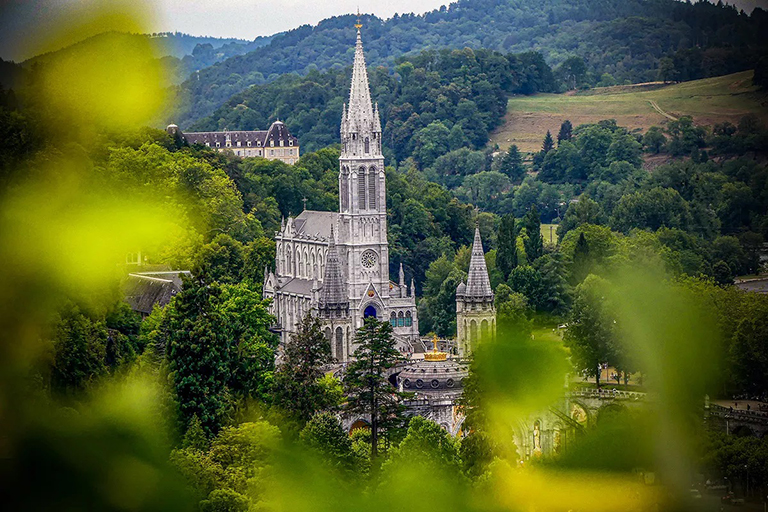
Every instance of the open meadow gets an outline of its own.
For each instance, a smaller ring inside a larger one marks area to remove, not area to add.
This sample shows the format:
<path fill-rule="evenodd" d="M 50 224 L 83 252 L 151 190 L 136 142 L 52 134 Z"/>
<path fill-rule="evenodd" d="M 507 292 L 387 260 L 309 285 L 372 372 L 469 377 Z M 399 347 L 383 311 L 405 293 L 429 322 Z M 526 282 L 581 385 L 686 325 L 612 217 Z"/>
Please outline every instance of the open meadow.
<path fill-rule="evenodd" d="M 561 123 L 568 118 L 574 126 L 606 119 L 615 119 L 619 125 L 629 128 L 645 130 L 651 126 L 665 124 L 668 119 L 688 115 L 693 116 L 695 123 L 709 125 L 725 121 L 736 124 L 741 116 L 752 112 L 768 122 L 768 96 L 752 85 L 752 71 L 668 85 L 658 84 L 642 84 L 601 88 L 576 93 L 554 94 L 538 94 L 530 96 L 517 96 L 510 98 L 504 124 L 494 131 L 489 144 L 497 143 L 504 150 L 515 143 L 522 152 L 532 152 L 540 149 L 544 135 L 548 129 L 556 136 Z"/>

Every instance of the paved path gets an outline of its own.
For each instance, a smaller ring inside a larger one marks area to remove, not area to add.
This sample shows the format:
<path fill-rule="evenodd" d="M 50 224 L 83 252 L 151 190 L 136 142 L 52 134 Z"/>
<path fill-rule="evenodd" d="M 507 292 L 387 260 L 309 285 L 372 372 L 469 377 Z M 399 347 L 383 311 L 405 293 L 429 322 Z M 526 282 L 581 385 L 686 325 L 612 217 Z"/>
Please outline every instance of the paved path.
<path fill-rule="evenodd" d="M 679 119 L 675 117 L 662 110 L 656 102 L 652 100 L 648 100 L 651 105 L 658 113 L 667 118 L 673 121 L 677 121 Z"/>

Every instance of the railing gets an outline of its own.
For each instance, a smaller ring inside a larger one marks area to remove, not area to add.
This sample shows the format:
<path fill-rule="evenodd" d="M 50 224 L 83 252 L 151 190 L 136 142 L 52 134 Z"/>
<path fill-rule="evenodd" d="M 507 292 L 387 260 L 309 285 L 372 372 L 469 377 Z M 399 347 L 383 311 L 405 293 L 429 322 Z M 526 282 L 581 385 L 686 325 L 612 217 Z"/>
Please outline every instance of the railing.
<path fill-rule="evenodd" d="M 579 388 L 570 391 L 570 396 L 575 396 L 587 398 L 608 399 L 612 399 L 631 400 L 635 401 L 644 400 L 647 396 L 645 392 L 628 391 L 611 389 Z"/>
<path fill-rule="evenodd" d="M 710 415 L 744 421 L 762 423 L 768 423 L 768 412 L 760 411 L 752 411 L 736 410 L 715 404 L 710 404 L 709 409 Z"/>

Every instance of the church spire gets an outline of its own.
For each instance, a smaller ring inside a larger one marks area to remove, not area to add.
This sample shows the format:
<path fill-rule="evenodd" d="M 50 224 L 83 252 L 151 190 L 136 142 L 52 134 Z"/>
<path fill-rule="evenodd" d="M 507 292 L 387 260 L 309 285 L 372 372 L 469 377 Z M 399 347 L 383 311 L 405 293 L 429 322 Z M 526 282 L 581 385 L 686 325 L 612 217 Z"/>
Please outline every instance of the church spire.
<path fill-rule="evenodd" d="M 480 228 L 476 227 L 471 257 L 465 295 L 474 298 L 493 297 L 493 293 L 491 287 L 485 260 L 479 229 Z"/>
<path fill-rule="evenodd" d="M 359 134 L 363 132 L 372 131 L 377 124 L 374 118 L 374 113 L 371 98 L 365 59 L 363 48 L 359 21 L 357 25 L 357 36 L 350 91 L 349 100 L 347 108 L 347 119 L 350 130 Z"/>
<path fill-rule="evenodd" d="M 320 294 L 319 301 L 319 308 L 337 308 L 349 303 L 344 285 L 339 257 L 336 247 L 333 231 L 333 227 L 331 227 L 331 234 L 324 275 L 323 284 Z"/>

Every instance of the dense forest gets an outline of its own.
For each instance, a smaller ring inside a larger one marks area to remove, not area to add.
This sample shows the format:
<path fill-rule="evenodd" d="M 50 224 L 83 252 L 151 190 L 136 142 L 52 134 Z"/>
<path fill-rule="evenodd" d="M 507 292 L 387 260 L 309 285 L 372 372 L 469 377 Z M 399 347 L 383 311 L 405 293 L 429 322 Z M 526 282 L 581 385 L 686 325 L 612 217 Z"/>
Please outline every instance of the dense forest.
<path fill-rule="evenodd" d="M 529 1 L 463 0 L 422 15 L 407 14 L 383 20 L 370 16 L 363 16 L 365 46 L 369 64 L 393 66 L 399 57 L 427 49 L 485 48 L 506 53 L 539 52 L 552 67 L 563 66 L 559 84 L 564 88 L 598 83 L 605 74 L 617 83 L 663 80 L 686 80 L 724 74 L 751 68 L 762 53 L 764 42 L 760 36 L 768 30 L 768 17 L 758 8 L 749 16 L 731 7 L 702 1 L 692 4 L 669 0 L 618 0 L 566 2 L 561 0 Z M 164 117 L 165 124 L 174 122 L 183 128 L 208 115 L 232 96 L 252 85 L 271 81 L 286 73 L 306 74 L 315 69 L 346 68 L 352 61 L 354 16 L 348 15 L 327 19 L 314 26 L 303 26 L 276 36 L 262 49 L 228 59 L 202 70 L 180 86 L 174 110 Z"/>

